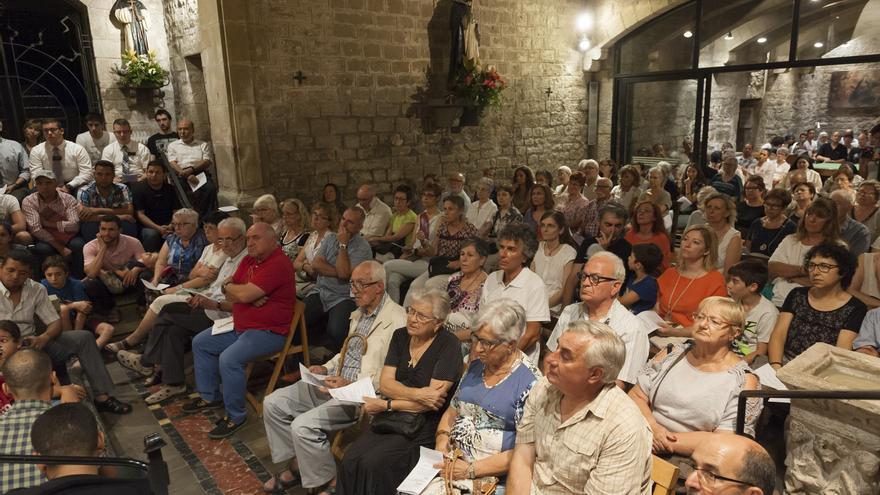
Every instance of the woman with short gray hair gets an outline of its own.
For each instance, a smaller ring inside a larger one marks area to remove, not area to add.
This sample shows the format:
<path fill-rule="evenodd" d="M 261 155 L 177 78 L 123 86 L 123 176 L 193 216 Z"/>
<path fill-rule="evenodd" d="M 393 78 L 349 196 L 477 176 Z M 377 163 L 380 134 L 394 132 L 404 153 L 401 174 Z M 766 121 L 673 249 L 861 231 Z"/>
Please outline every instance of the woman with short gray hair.
<path fill-rule="evenodd" d="M 495 214 L 498 210 L 496 203 L 492 201 L 491 195 L 494 190 L 494 180 L 483 176 L 478 182 L 476 194 L 477 198 L 467 210 L 466 215 L 467 220 L 476 227 L 479 233 L 480 237 L 486 237 L 492 226 L 492 220 Z"/>

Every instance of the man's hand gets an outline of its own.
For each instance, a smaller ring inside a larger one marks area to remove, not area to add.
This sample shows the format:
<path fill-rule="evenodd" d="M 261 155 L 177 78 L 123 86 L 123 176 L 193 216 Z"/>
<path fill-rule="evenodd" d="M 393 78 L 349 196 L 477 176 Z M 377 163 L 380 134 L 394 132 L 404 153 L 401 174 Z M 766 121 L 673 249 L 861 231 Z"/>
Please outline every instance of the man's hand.
<path fill-rule="evenodd" d="M 601 231 L 599 231 L 597 239 L 598 242 L 602 248 L 607 249 L 610 244 L 612 240 L 612 238 Z"/>
<path fill-rule="evenodd" d="M 326 388 L 329 389 L 344 387 L 352 383 L 348 380 L 339 376 L 328 376 L 324 381 Z"/>
<path fill-rule="evenodd" d="M 267 303 L 268 301 L 268 296 L 264 296 L 251 303 L 256 307 L 261 307 Z"/>
<path fill-rule="evenodd" d="M 341 222 L 337 234 L 337 238 L 338 242 L 347 244 L 351 239 L 351 236 L 342 223 Z"/>
<path fill-rule="evenodd" d="M 80 206 L 79 217 L 81 221 L 91 221 L 96 216 L 92 208 L 84 206 Z"/>
<path fill-rule="evenodd" d="M 123 215 L 118 215 L 119 218 L 124 222 L 129 222 L 134 223 L 135 221 L 134 217 L 131 215 L 125 214 Z"/>
<path fill-rule="evenodd" d="M 40 335 L 33 338 L 30 343 L 30 346 L 35 349 L 42 349 L 51 342 L 51 340 L 45 333 Z"/>
<path fill-rule="evenodd" d="M 198 177 L 195 175 L 190 175 L 186 178 L 187 182 L 193 186 L 194 186 L 198 185 L 199 181 Z"/>
<path fill-rule="evenodd" d="M 310 372 L 315 374 L 322 375 L 327 375 L 329 372 L 328 368 L 322 365 L 313 365 L 308 368 Z"/>
<path fill-rule="evenodd" d="M 64 185 L 59 186 L 56 188 L 58 192 L 61 192 L 69 194 L 69 190 L 66 184 Z"/>
<path fill-rule="evenodd" d="M 364 411 L 369 414 L 374 415 L 384 411 L 387 409 L 387 401 L 379 398 L 363 397 L 364 401 Z"/>
<path fill-rule="evenodd" d="M 187 302 L 193 308 L 214 309 L 215 301 L 204 296 L 200 294 L 197 294 L 190 297 Z"/>
<path fill-rule="evenodd" d="M 140 267 L 135 267 L 126 271 L 122 279 L 124 287 L 130 287 L 136 283 L 138 279 L 140 272 Z"/>

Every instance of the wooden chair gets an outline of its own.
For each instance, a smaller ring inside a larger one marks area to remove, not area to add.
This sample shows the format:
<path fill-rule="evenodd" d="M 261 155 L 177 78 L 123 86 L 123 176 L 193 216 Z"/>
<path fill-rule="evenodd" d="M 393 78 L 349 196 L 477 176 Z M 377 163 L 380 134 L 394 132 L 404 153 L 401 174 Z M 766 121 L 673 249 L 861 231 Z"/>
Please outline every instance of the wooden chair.
<path fill-rule="evenodd" d="M 273 392 L 279 377 L 283 370 L 286 359 L 290 355 L 302 352 L 304 364 L 307 368 L 310 364 L 308 348 L 308 338 L 304 315 L 305 304 L 297 299 L 295 306 L 293 317 L 282 351 L 260 357 L 247 364 L 246 371 L 246 380 L 250 378 L 255 363 L 261 361 L 275 361 L 274 369 L 264 392 L 263 398 Z M 262 414 L 262 401 L 246 389 L 246 399 L 260 416 Z M 294 334 L 300 332 L 301 345 L 292 345 Z"/>
<path fill-rule="evenodd" d="M 651 478 L 653 485 L 652 495 L 671 495 L 675 493 L 675 488 L 679 474 L 679 468 L 673 464 L 653 454 L 653 464 Z"/>

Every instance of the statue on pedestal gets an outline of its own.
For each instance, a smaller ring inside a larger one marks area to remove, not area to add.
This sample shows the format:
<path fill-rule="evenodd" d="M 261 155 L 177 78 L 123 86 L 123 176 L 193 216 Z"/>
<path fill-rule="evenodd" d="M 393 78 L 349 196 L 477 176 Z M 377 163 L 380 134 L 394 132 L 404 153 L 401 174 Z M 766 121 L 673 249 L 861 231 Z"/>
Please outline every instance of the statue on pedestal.
<path fill-rule="evenodd" d="M 122 24 L 122 52 L 131 51 L 139 55 L 146 55 L 149 51 L 149 45 L 147 39 L 147 33 L 150 27 L 146 8 L 142 2 L 138 0 L 116 0 L 110 15 Z"/>

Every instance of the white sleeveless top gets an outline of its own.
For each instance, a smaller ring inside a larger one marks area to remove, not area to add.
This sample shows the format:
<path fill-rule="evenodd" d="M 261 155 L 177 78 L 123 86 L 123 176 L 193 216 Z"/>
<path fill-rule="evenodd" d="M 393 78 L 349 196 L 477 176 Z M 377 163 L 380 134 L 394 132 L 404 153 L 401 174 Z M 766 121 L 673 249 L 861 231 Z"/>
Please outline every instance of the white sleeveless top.
<path fill-rule="evenodd" d="M 716 263 L 716 267 L 723 272 L 726 258 L 726 252 L 733 239 L 741 235 L 739 231 L 731 226 L 719 241 L 718 252 L 718 258 Z"/>

